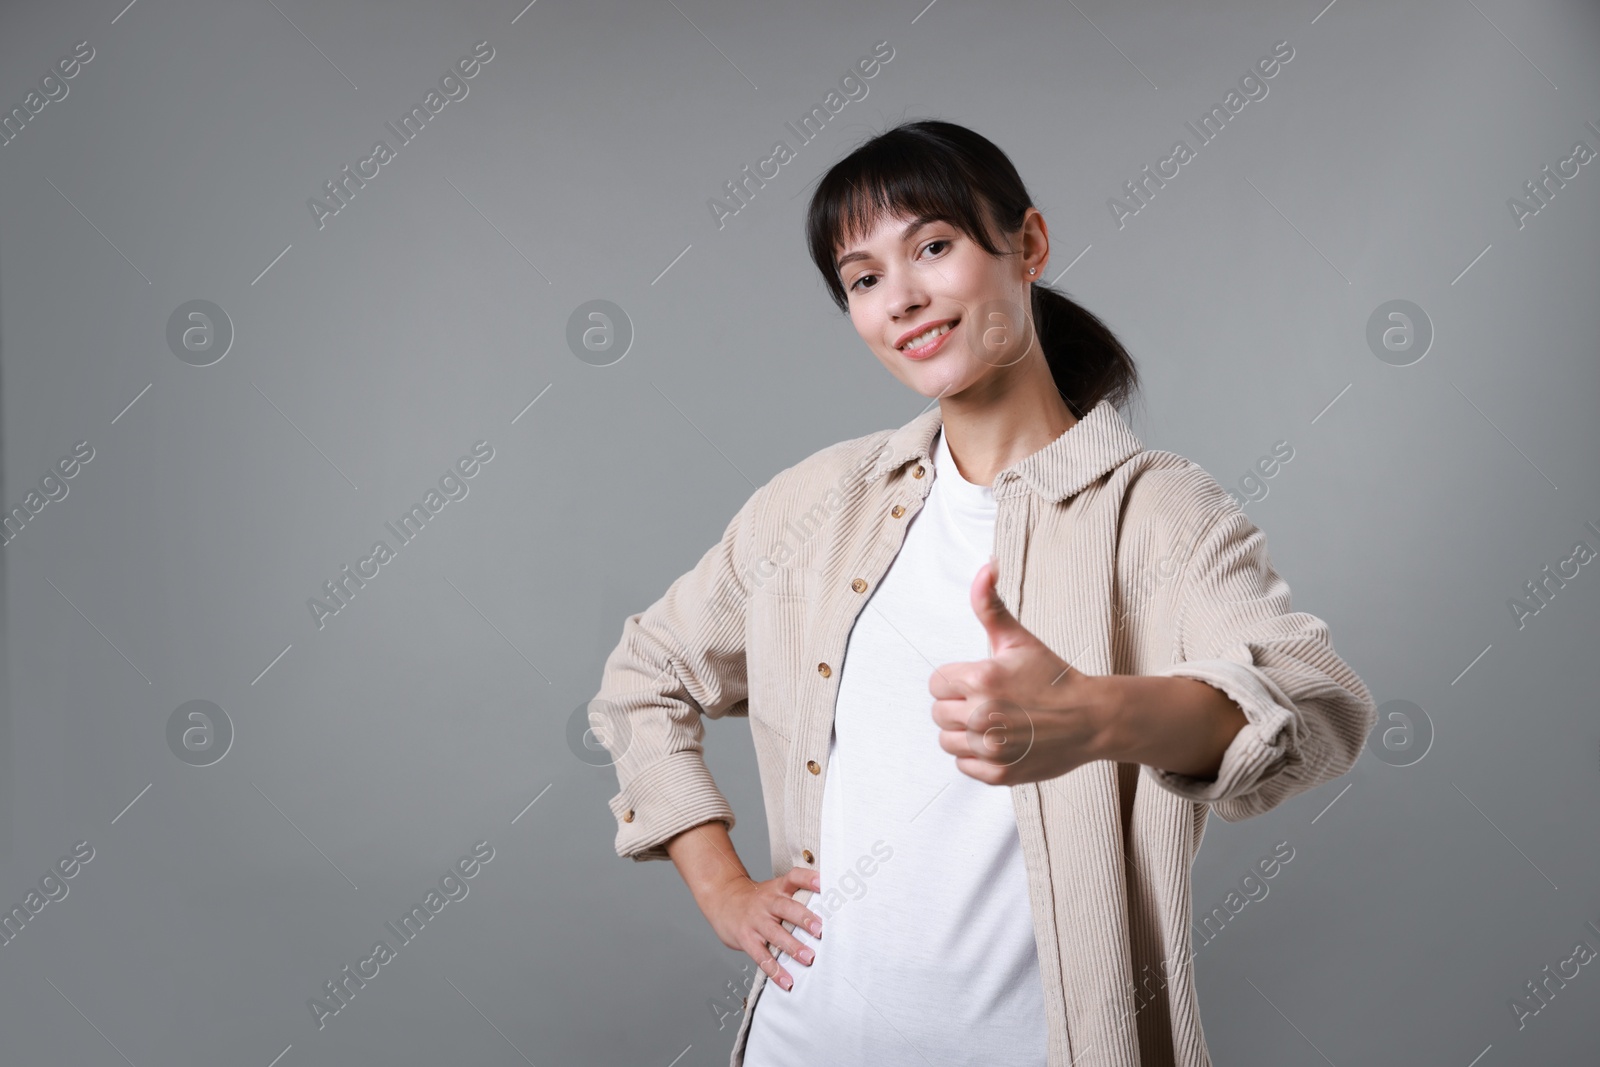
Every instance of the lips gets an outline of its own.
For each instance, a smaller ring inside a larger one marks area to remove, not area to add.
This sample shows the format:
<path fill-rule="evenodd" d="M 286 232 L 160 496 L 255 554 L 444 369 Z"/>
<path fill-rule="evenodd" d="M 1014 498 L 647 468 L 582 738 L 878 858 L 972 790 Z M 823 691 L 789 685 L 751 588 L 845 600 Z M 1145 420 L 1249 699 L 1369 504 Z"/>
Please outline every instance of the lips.
<path fill-rule="evenodd" d="M 910 359 L 924 359 L 938 351 L 955 330 L 960 321 L 959 317 L 933 321 L 917 327 L 902 335 L 895 347 Z M 923 344 L 920 348 L 914 349 L 908 348 L 912 341 L 942 326 L 948 328 L 944 333 Z"/>

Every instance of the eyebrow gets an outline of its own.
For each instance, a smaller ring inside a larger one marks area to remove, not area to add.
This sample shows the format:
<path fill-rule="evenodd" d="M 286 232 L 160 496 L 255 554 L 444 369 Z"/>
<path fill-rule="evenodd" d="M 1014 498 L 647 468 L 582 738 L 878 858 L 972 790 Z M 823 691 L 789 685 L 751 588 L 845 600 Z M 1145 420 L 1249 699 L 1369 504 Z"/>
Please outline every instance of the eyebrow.
<path fill-rule="evenodd" d="M 901 231 L 899 239 L 903 242 L 909 239 L 915 232 L 931 222 L 943 221 L 940 217 L 932 215 L 920 215 L 910 221 Z M 842 273 L 842 269 L 846 264 L 859 260 L 872 258 L 869 253 L 862 251 L 853 251 L 839 258 L 836 263 L 836 270 Z"/>

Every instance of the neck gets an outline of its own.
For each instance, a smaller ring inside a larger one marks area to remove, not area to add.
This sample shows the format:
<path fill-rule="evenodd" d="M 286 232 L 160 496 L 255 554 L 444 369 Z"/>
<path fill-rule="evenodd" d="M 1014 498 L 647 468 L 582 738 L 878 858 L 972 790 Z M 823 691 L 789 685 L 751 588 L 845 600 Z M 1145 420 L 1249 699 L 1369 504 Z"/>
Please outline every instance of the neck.
<path fill-rule="evenodd" d="M 989 486 L 1002 471 L 1048 445 L 1078 422 L 1059 392 L 1041 353 L 991 375 L 986 381 L 940 401 L 942 428 L 946 444 L 963 478 L 972 483 Z"/>

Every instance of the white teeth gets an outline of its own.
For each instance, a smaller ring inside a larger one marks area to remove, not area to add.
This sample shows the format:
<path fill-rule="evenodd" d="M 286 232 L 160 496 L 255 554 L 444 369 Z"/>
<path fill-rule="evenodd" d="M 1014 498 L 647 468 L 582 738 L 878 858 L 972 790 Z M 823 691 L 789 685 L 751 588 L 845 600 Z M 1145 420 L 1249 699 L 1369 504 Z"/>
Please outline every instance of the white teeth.
<path fill-rule="evenodd" d="M 902 351 L 909 351 L 923 346 L 952 329 L 950 324 L 946 323 L 915 337 L 902 346 Z"/>

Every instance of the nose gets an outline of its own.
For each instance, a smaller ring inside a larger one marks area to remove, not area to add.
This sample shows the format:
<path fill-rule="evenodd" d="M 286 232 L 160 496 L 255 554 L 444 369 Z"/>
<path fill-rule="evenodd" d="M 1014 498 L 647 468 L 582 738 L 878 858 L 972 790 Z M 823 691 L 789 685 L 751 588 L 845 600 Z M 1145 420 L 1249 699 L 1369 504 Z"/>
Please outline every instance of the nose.
<path fill-rule="evenodd" d="M 896 282 L 889 295 L 888 306 L 890 314 L 897 320 L 903 320 L 911 317 L 928 304 L 928 295 L 924 288 L 913 280 Z"/>
<path fill-rule="evenodd" d="M 923 305 L 909 301 L 899 301 L 892 312 L 893 317 L 898 325 L 903 325 L 913 318 Z"/>

